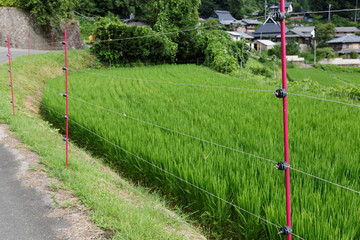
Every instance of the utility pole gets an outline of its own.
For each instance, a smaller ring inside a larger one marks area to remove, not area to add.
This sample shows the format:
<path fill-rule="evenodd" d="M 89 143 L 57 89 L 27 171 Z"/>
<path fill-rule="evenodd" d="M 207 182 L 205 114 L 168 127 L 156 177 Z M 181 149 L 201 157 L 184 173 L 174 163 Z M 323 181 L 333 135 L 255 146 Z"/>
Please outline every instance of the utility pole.
<path fill-rule="evenodd" d="M 357 20 L 357 12 L 358 4 L 358 0 L 356 0 L 356 4 L 355 17 L 354 21 L 356 24 Z"/>
<path fill-rule="evenodd" d="M 265 21 L 267 18 L 267 6 L 268 8 L 267 0 L 265 0 L 265 13 L 264 17 L 265 15 Z"/>
<path fill-rule="evenodd" d="M 316 63 L 316 40 L 314 40 L 314 66 Z"/>
<path fill-rule="evenodd" d="M 329 9 L 328 18 L 328 22 L 330 22 L 331 18 L 331 4 L 329 4 Z"/>

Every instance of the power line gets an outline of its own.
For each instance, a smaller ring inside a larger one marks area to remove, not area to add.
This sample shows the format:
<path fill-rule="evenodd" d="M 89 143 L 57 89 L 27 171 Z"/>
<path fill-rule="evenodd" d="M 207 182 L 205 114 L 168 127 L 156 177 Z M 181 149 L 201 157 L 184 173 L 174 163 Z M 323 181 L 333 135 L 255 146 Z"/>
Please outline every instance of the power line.
<path fill-rule="evenodd" d="M 360 108 L 360 105 L 352 104 L 339 101 L 327 99 L 316 97 L 300 94 L 292 93 L 288 93 L 288 94 L 297 96 L 309 98 L 318 100 L 323 101 L 331 102 L 340 104 L 344 105 L 357 107 Z"/>

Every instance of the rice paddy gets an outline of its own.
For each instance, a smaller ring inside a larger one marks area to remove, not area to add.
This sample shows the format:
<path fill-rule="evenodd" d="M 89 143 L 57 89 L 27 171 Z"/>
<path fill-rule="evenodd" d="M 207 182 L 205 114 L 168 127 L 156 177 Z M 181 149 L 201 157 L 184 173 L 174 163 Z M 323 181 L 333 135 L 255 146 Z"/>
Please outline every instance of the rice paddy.
<path fill-rule="evenodd" d="M 243 88 L 269 90 L 269 86 L 259 84 L 249 79 L 243 80 L 217 73 L 207 68 L 193 65 L 164 65 L 160 66 L 93 70 L 69 74 L 69 118 L 115 144 L 161 168 L 244 209 L 264 218 L 281 227 L 286 224 L 284 178 L 284 173 L 274 169 L 274 163 L 238 152 L 242 151 L 278 162 L 283 160 L 282 101 L 274 97 L 271 91 L 252 91 L 232 88 Z M 360 108 L 289 95 L 290 163 L 291 167 L 360 191 L 360 153 L 358 149 L 360 142 Z M 136 181 L 161 190 L 163 194 L 187 211 L 191 212 L 212 238 L 255 239 L 282 239 L 277 228 L 206 193 L 170 175 L 97 137 L 70 121 L 70 139 L 106 158 L 120 170 Z M 292 232 L 306 239 L 360 239 L 360 234 L 360 195 L 291 170 Z M 43 95 L 43 103 L 65 115 L 65 100 L 58 92 L 64 92 L 64 76 L 49 81 Z M 64 129 L 65 122 L 61 115 L 43 107 L 44 116 L 59 128 Z M 224 148 L 186 135 L 192 136 L 228 147 Z M 213 88 L 198 85 L 233 87 L 229 88 Z M 170 84 L 165 82 L 174 82 L 183 84 Z M 107 111 L 94 105 L 112 110 Z"/>

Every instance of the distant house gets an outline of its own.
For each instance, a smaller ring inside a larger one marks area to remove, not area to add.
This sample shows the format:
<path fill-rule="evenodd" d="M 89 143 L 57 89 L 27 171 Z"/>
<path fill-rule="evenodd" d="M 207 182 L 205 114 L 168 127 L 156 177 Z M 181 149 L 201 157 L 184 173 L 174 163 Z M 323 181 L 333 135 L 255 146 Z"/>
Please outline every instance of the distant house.
<path fill-rule="evenodd" d="M 281 27 L 279 23 L 274 20 L 270 17 L 254 32 L 254 38 L 257 39 L 267 39 L 275 41 L 279 41 L 281 38 Z M 289 30 L 286 26 L 285 31 L 286 32 L 290 31 Z"/>
<path fill-rule="evenodd" d="M 304 26 L 302 27 L 296 27 L 292 30 L 296 31 L 306 34 L 310 34 L 312 38 L 315 38 L 315 26 Z"/>
<path fill-rule="evenodd" d="M 335 52 L 337 52 L 342 55 L 346 54 L 347 55 L 352 52 L 356 52 L 360 53 L 360 36 L 359 36 L 352 34 L 348 34 L 336 38 L 326 42 L 327 43 L 333 48 Z"/>
<path fill-rule="evenodd" d="M 253 44 L 254 48 L 258 51 L 263 50 L 268 50 L 272 49 L 276 44 L 277 46 L 277 44 L 269 40 L 256 40 Z"/>
<path fill-rule="evenodd" d="M 273 4 L 267 9 L 271 12 L 280 12 L 280 3 L 275 3 Z M 292 2 L 285 2 L 285 13 L 289 13 L 293 12 L 293 6 Z"/>
<path fill-rule="evenodd" d="M 243 39 L 250 40 L 254 39 L 254 37 L 245 33 L 241 32 L 233 31 L 227 31 L 227 32 L 231 37 L 233 41 L 239 41 Z"/>
<path fill-rule="evenodd" d="M 299 43 L 301 52 L 308 50 L 308 48 L 313 47 L 314 40 L 315 36 L 315 28 L 314 26 L 311 26 L 307 27 L 295 27 L 294 29 L 290 29 L 286 34 L 286 39 L 294 39 Z"/>
<path fill-rule="evenodd" d="M 358 28 L 354 27 L 335 27 L 336 35 L 336 37 L 338 37 L 348 34 L 354 34 L 358 32 L 360 32 L 360 30 Z"/>
<path fill-rule="evenodd" d="M 122 20 L 122 22 L 130 26 L 149 26 L 150 28 L 150 24 L 145 21 L 141 20 L 137 18 L 136 19 L 134 15 L 132 12 L 129 19 L 126 19 Z"/>
<path fill-rule="evenodd" d="M 210 17 L 207 19 L 218 19 L 221 25 L 227 26 L 231 26 L 235 24 L 241 24 L 241 21 L 240 21 L 236 19 L 231 15 L 229 11 L 219 10 L 214 10 Z"/>
<path fill-rule="evenodd" d="M 257 20 L 253 19 L 242 19 L 241 21 L 241 25 L 244 26 L 246 31 L 249 32 L 254 32 L 256 27 L 259 25 L 263 24 Z"/>

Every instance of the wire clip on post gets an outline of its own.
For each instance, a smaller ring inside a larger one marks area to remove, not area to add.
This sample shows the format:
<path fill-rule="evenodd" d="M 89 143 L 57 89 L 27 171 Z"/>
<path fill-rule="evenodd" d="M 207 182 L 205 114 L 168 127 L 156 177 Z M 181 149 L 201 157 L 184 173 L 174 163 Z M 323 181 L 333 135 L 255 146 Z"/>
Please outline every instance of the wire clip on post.
<path fill-rule="evenodd" d="M 271 14 L 271 15 L 274 20 L 279 22 L 284 20 L 286 18 L 284 13 L 279 11 L 280 12 L 275 12 Z"/>
<path fill-rule="evenodd" d="M 61 94 L 63 97 L 67 97 L 68 95 L 65 93 Z"/>
<path fill-rule="evenodd" d="M 278 164 L 274 167 L 277 169 L 281 171 L 284 171 L 290 168 L 289 164 L 285 161 L 284 161 L 277 163 Z"/>
<path fill-rule="evenodd" d="M 67 115 L 63 115 L 64 120 L 65 119 L 68 119 L 68 116 Z"/>
<path fill-rule="evenodd" d="M 66 67 L 62 67 L 62 70 L 67 70 L 67 68 Z"/>
<path fill-rule="evenodd" d="M 288 94 L 286 90 L 284 89 L 277 89 L 274 94 L 275 97 L 280 98 L 285 98 Z"/>
<path fill-rule="evenodd" d="M 62 41 L 61 44 L 65 45 L 66 43 L 66 41 Z"/>
<path fill-rule="evenodd" d="M 63 138 L 63 141 L 67 142 L 69 140 L 66 138 L 67 137 Z"/>
<path fill-rule="evenodd" d="M 292 229 L 288 226 L 287 225 L 282 227 L 281 227 L 279 232 L 278 234 L 286 236 L 291 234 L 292 233 Z"/>

